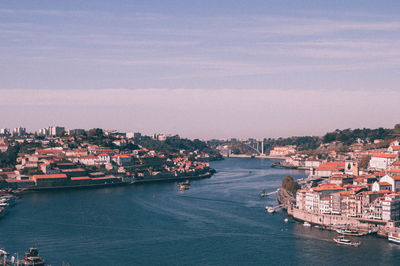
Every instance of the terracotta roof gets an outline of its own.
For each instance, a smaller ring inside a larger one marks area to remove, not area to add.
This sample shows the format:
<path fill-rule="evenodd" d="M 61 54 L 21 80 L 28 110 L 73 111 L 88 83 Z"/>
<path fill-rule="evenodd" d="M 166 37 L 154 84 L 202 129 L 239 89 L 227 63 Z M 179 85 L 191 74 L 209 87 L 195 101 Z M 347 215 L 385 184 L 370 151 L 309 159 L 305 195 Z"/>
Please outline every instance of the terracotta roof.
<path fill-rule="evenodd" d="M 71 177 L 71 180 L 91 180 L 91 178 L 87 176 L 83 176 L 85 177 Z"/>
<path fill-rule="evenodd" d="M 98 159 L 98 156 L 81 156 L 83 157 L 78 157 L 81 159 Z"/>
<path fill-rule="evenodd" d="M 396 166 L 400 166 L 400 161 L 396 161 L 391 165 Z"/>
<path fill-rule="evenodd" d="M 396 155 L 394 154 L 388 154 L 382 153 L 380 154 L 376 154 L 372 155 L 372 157 L 385 158 L 396 158 Z"/>
<path fill-rule="evenodd" d="M 67 178 L 66 174 L 51 174 L 47 175 L 34 175 L 33 178 L 36 179 L 40 179 L 55 178 Z"/>
<path fill-rule="evenodd" d="M 319 191 L 336 190 L 341 190 L 344 188 L 335 184 L 321 184 L 320 186 L 312 188 L 315 191 L 319 192 Z"/>
<path fill-rule="evenodd" d="M 382 186 L 391 186 L 391 184 L 387 182 L 379 182 L 379 185 Z"/>
<path fill-rule="evenodd" d="M 372 174 L 377 177 L 382 177 L 386 175 L 385 172 L 377 172 Z"/>
<path fill-rule="evenodd" d="M 337 171 L 344 168 L 345 166 L 345 162 L 327 162 L 322 164 L 317 168 L 315 169 L 318 171 Z"/>
<path fill-rule="evenodd" d="M 32 182 L 32 180 L 24 180 L 10 179 L 5 179 L 6 182 L 11 183 L 27 182 Z"/>
<path fill-rule="evenodd" d="M 63 169 L 60 171 L 65 172 L 76 172 L 85 171 L 85 169 L 81 168 L 76 168 L 72 169 Z"/>

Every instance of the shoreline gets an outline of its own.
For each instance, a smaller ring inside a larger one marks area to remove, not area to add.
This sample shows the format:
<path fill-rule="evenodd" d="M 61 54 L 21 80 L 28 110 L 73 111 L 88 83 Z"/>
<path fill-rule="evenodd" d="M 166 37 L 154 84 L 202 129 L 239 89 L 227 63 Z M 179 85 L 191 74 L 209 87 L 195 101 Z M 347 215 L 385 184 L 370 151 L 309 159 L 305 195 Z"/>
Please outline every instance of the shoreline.
<path fill-rule="evenodd" d="M 8 191 L 3 192 L 7 194 L 19 195 L 29 193 L 33 193 L 43 191 L 71 190 L 80 189 L 93 189 L 105 187 L 125 186 L 134 185 L 138 185 L 150 183 L 172 182 L 176 181 L 195 180 L 203 179 L 207 178 L 211 178 L 214 173 L 212 172 L 207 172 L 207 173 L 191 176 L 179 176 L 167 177 L 144 179 L 138 179 L 130 181 L 122 181 L 106 183 L 96 184 L 74 185 L 65 186 L 45 187 L 35 187 L 19 189 Z"/>

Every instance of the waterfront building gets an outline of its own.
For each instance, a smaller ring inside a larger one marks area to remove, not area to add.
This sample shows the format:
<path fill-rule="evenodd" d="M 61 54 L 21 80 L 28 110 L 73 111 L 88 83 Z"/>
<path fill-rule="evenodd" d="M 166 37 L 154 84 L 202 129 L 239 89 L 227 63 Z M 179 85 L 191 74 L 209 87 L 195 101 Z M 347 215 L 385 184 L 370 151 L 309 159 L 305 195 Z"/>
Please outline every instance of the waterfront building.
<path fill-rule="evenodd" d="M 306 193 L 311 192 L 310 190 L 302 189 L 303 190 L 298 190 L 296 194 L 296 206 L 297 208 L 302 210 L 306 209 L 305 207 Z"/>
<path fill-rule="evenodd" d="M 327 197 L 321 198 L 319 202 L 319 210 L 321 214 L 330 214 L 331 212 L 331 207 L 330 198 L 329 196 Z"/>
<path fill-rule="evenodd" d="M 305 192 L 305 202 L 304 206 L 306 211 L 313 213 L 321 213 L 321 209 L 319 208 L 323 205 L 323 207 L 330 212 L 330 199 L 329 198 L 328 202 L 326 198 L 330 196 L 330 194 L 341 191 L 343 191 L 343 187 L 338 186 L 335 184 L 321 184 L 320 186 L 312 188 L 311 189 L 310 191 Z M 321 203 L 320 202 L 321 198 L 325 198 L 323 203 Z M 326 204 L 329 204 L 329 208 L 326 208 Z"/>
<path fill-rule="evenodd" d="M 386 195 L 382 203 L 382 219 L 388 221 L 396 221 L 400 220 L 400 198 L 399 194 L 397 194 L 393 193 L 393 194 Z"/>
<path fill-rule="evenodd" d="M 366 217 L 365 218 L 369 219 L 382 220 L 382 202 L 384 198 L 385 197 L 377 197 L 370 205 L 369 210 Z"/>
<path fill-rule="evenodd" d="M 53 187 L 66 185 L 68 181 L 68 178 L 66 174 L 54 174 L 50 175 L 34 175 L 32 178 L 32 179 L 35 183 L 36 186 L 41 187 Z"/>
<path fill-rule="evenodd" d="M 341 213 L 341 193 L 345 192 L 347 191 L 342 191 L 344 192 L 339 192 L 333 193 L 330 195 L 331 211 L 332 214 L 340 215 Z"/>

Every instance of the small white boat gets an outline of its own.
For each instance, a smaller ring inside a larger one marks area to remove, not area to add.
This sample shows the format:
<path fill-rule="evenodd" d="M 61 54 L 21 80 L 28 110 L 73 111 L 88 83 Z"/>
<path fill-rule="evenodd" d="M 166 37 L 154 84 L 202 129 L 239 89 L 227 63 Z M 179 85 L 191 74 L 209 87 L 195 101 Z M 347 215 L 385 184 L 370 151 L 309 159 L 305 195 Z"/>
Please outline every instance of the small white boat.
<path fill-rule="evenodd" d="M 275 209 L 274 208 L 270 206 L 266 206 L 265 209 L 266 209 L 268 213 L 274 213 L 275 211 Z"/>
<path fill-rule="evenodd" d="M 396 232 L 389 232 L 388 236 L 388 240 L 391 242 L 398 244 L 400 244 L 400 234 Z"/>
<path fill-rule="evenodd" d="M 333 241 L 337 243 L 338 244 L 350 246 L 354 246 L 357 247 L 362 243 L 358 242 L 352 242 L 351 240 L 347 239 L 343 236 L 339 236 L 335 238 L 333 238 Z"/>
<path fill-rule="evenodd" d="M 304 221 L 303 226 L 307 227 L 311 227 L 311 224 L 307 222 L 305 222 Z"/>
<path fill-rule="evenodd" d="M 287 218 L 285 218 L 284 221 L 286 223 L 288 223 L 289 219 Z"/>

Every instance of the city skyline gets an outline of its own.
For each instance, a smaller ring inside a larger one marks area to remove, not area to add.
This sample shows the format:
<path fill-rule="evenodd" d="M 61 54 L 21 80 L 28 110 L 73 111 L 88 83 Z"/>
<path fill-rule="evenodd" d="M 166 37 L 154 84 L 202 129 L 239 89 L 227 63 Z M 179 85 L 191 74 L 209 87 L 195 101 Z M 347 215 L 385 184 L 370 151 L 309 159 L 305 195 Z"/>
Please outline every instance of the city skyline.
<path fill-rule="evenodd" d="M 66 3 L 20 1 L 0 4 L 1 61 L 0 110 L 3 115 L 0 121 L 1 127 L 16 127 L 22 125 L 33 130 L 53 124 L 64 125 L 69 128 L 90 128 L 97 127 L 148 133 L 160 132 L 193 138 L 270 137 L 301 135 L 321 135 L 336 128 L 391 127 L 398 122 L 396 118 L 399 80 L 398 69 L 400 64 L 399 33 L 400 29 L 399 4 L 395 1 L 385 1 L 385 5 L 369 1 L 335 2 L 311 1 L 306 4 L 281 1 L 234 1 L 205 1 L 201 3 L 181 1 L 146 2 L 70 1 Z"/>

